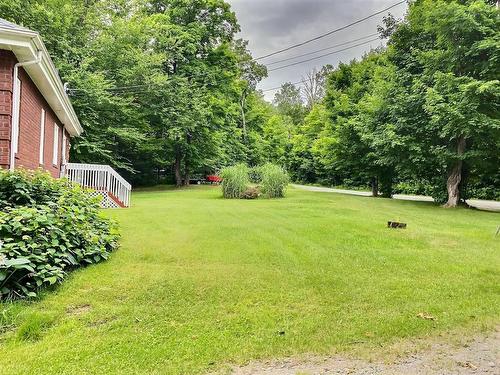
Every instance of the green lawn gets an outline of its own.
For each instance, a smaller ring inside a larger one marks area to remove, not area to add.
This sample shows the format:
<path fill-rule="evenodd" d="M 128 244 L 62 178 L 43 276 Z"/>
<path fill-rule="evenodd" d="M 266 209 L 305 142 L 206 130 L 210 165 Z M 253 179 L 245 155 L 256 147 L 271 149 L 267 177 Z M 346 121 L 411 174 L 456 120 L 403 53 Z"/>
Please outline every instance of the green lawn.
<path fill-rule="evenodd" d="M 446 210 L 427 203 L 389 200 L 290 190 L 287 198 L 279 200 L 221 200 L 218 188 L 195 187 L 185 190 L 148 190 L 133 194 L 133 209 L 105 211 L 121 223 L 122 247 L 105 263 L 75 272 L 65 283 L 36 302 L 0 305 L 0 374 L 21 374 L 200 373 L 224 369 L 228 363 L 242 364 L 252 359 L 279 357 L 309 353 L 326 354 L 338 351 L 373 350 L 406 338 L 436 336 L 450 332 L 475 332 L 492 328 L 500 322 L 500 237 L 494 237 L 500 214 L 461 209 Z M 408 230 L 386 229 L 386 221 L 393 219 L 408 222 Z M 415 316 L 422 311 L 437 319 L 425 320 Z"/>

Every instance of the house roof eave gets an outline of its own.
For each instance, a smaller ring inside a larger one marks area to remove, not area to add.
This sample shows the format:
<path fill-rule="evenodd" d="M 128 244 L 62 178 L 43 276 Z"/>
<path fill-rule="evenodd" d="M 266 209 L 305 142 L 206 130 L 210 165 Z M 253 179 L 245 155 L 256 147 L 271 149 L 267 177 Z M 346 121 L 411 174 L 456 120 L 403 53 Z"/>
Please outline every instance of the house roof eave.
<path fill-rule="evenodd" d="M 27 66 L 24 68 L 58 118 L 71 136 L 78 136 L 84 131 L 80 123 L 68 96 L 65 91 L 63 84 L 46 48 L 39 34 L 35 32 L 25 29 L 16 29 L 0 26 L 0 49 L 7 49 L 12 51 L 19 62 L 24 62 L 34 60 L 38 57 L 38 51 L 42 51 L 42 58 L 40 63 Z"/>

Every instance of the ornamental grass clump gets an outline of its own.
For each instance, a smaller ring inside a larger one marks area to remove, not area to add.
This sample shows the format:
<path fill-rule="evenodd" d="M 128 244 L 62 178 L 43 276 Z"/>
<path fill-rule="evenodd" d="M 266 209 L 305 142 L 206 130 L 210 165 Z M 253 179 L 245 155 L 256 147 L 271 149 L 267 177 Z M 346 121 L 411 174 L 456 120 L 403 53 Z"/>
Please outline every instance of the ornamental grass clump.
<path fill-rule="evenodd" d="M 289 177 L 286 171 L 282 167 L 269 163 L 268 163 L 260 168 L 261 183 L 260 184 L 262 193 L 266 195 L 269 198 L 281 198 L 285 196 L 285 192 L 289 182 Z"/>
<path fill-rule="evenodd" d="M 0 171 L 0 300 L 30 297 L 35 297 L 43 287 L 53 285 L 62 281 L 70 270 L 105 260 L 118 245 L 118 233 L 115 223 L 101 215 L 99 199 L 91 197 L 88 192 L 77 186 L 71 185 L 65 179 L 55 180 L 48 173 L 20 171 L 10 172 Z"/>
<path fill-rule="evenodd" d="M 249 170 L 247 166 L 243 164 L 238 164 L 233 166 L 224 168 L 221 172 L 220 175 L 223 180 L 222 183 L 222 192 L 224 198 L 233 199 L 241 198 L 243 194 L 247 189 L 249 184 Z"/>

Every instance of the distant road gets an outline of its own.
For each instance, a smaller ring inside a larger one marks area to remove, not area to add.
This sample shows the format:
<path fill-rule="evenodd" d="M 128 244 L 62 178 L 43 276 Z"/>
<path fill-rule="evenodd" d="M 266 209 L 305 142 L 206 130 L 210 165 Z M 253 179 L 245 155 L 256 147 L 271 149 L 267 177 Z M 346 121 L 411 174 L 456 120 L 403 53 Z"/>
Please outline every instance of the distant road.
<path fill-rule="evenodd" d="M 344 194 L 370 197 L 372 192 L 341 189 L 322 187 L 311 186 L 295 184 L 292 184 L 293 187 L 304 190 L 317 192 L 336 193 Z M 500 202 L 496 201 L 480 200 L 471 199 L 466 201 L 469 205 L 476 208 L 481 210 L 494 211 L 500 212 Z M 392 197 L 395 199 L 404 200 L 417 201 L 434 202 L 433 198 L 428 196 L 423 196 L 409 195 L 397 194 Z"/>

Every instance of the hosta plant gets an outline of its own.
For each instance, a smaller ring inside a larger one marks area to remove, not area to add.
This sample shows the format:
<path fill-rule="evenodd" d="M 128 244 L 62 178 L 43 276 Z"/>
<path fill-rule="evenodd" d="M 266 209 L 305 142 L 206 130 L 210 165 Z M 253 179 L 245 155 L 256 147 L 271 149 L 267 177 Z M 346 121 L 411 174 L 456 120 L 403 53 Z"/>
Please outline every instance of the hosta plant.
<path fill-rule="evenodd" d="M 0 188 L 4 193 L 2 197 L 4 205 L 0 210 L 0 237 L 2 241 L 0 245 L 0 299 L 9 299 L 36 296 L 40 288 L 61 282 L 70 270 L 107 259 L 112 251 L 117 248 L 118 235 L 115 224 L 103 216 L 99 208 L 99 201 L 80 188 L 61 181 L 53 182 L 50 176 L 40 173 L 12 172 L 19 175 L 8 180 L 19 180 L 18 185 L 25 193 L 13 191 L 11 195 L 5 193 L 7 189 Z M 39 197 L 36 192 L 40 192 L 40 187 L 34 188 L 31 183 L 41 186 L 50 186 Z M 26 193 L 23 204 L 18 204 L 21 200 L 12 196 L 22 196 Z M 2 174 L 11 172 L 0 172 Z"/>

